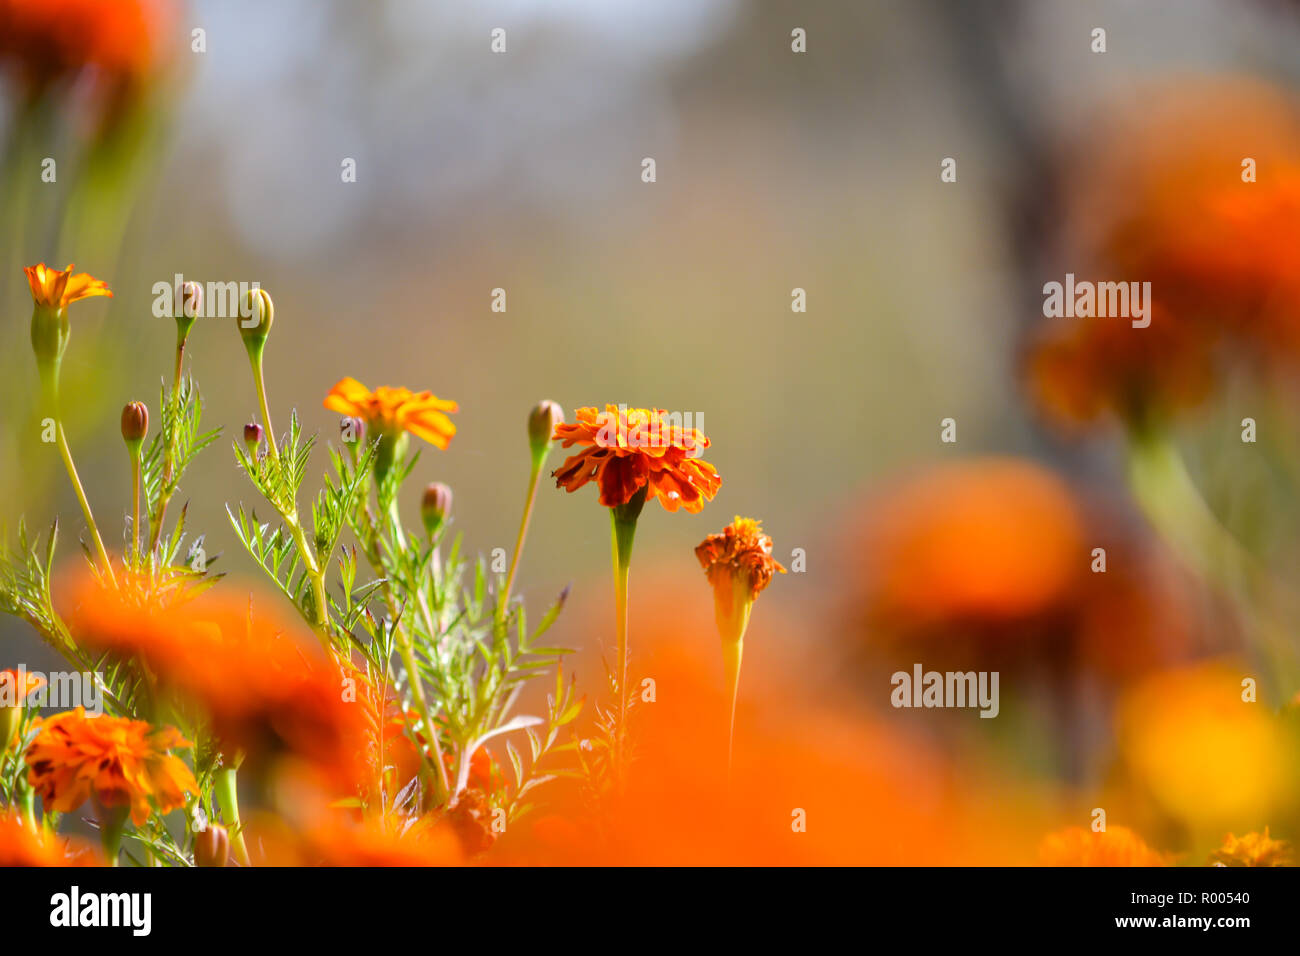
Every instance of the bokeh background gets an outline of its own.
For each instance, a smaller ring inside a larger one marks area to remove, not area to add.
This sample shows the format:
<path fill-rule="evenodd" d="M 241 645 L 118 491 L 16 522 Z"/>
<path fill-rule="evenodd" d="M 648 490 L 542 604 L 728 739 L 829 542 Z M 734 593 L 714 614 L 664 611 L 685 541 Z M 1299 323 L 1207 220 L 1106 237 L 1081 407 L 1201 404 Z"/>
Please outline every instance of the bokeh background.
<path fill-rule="evenodd" d="M 710 679 L 721 678 L 708 591 L 690 549 L 737 514 L 761 517 L 783 563 L 803 548 L 807 570 L 778 579 L 760 600 L 751 628 L 738 731 L 742 760 L 801 727 L 828 792 L 842 780 L 897 789 L 855 849 L 889 842 L 887 814 L 922 806 L 921 829 L 957 808 L 980 822 L 922 848 L 892 847 L 890 861 L 1032 860 L 1042 836 L 1104 806 L 1160 849 L 1200 863 L 1229 829 L 1297 835 L 1292 744 L 1277 716 L 1296 688 L 1287 588 L 1241 602 L 1156 529 L 1132 486 L 1123 413 L 1073 428 L 1041 400 L 1025 370 L 1043 319 L 1041 284 L 1107 259 L 1095 235 L 1143 201 L 1133 176 L 1095 174 L 1107 156 L 1149 161 L 1141 131 L 1165 115 L 1157 171 L 1208 142 L 1235 156 L 1282 156 L 1260 179 L 1299 169 L 1292 96 L 1300 80 L 1300 6 L 1280 0 L 1127 2 L 632 0 L 156 2 L 84 72 L 58 72 L 5 19 L 0 294 L 0 517 L 63 515 L 65 563 L 82 522 L 53 447 L 40 443 L 23 264 L 71 262 L 110 283 L 116 296 L 77 307 L 64 371 L 71 443 L 111 548 L 120 544 L 130 476 L 116 421 L 125 401 L 155 403 L 170 368 L 174 323 L 151 314 L 156 281 L 258 281 L 274 296 L 277 317 L 266 355 L 270 401 L 282 428 L 289 408 L 330 441 L 338 421 L 320 402 L 338 378 L 427 389 L 461 402 L 450 450 L 426 449 L 408 495 L 435 479 L 455 488 L 454 523 L 471 553 L 512 547 L 527 476 L 526 411 L 542 397 L 572 408 L 618 401 L 701 414 L 723 490 L 698 517 L 648 510 L 639 528 L 632 587 L 634 673 L 682 653 Z M 1226 530 L 1269 568 L 1295 567 L 1293 371 L 1233 364 L 1168 421 L 1194 487 Z M 543 489 L 519 580 L 533 608 L 574 585 L 557 638 L 583 650 L 578 674 L 598 687 L 600 647 L 612 642 L 607 515 L 592 501 Z M 238 587 L 261 588 L 223 509 L 254 497 L 228 450 L 256 403 L 234 320 L 200 320 L 188 348 L 209 421 L 225 432 L 188 475 L 189 520 Z M 916 661 L 943 671 L 972 665 L 1001 670 L 1002 715 L 891 709 L 889 674 Z M 1294 266 L 1298 220 L 1223 241 Z M 18 623 L 2 621 L 0 664 L 54 665 Z M 1264 697 L 1253 712 L 1236 700 L 1242 675 L 1258 675 Z M 1239 441 L 1245 415 L 1263 422 L 1259 446 Z M 790 763 L 766 768 L 773 780 L 808 780 Z M 1108 550 L 1106 578 L 1088 572 L 1096 546 Z M 1259 618 L 1284 621 L 1262 652 Z M 1166 696 L 1192 716 L 1162 725 Z M 1188 797 L 1236 780 L 1217 803 Z M 940 182 L 943 158 L 957 159 L 957 183 Z M 506 29 L 507 53 L 490 52 L 492 29 Z M 40 181 L 45 156 L 57 159 L 58 182 Z M 939 441 L 945 417 L 957 420 L 957 443 Z M 793 28 L 807 30 L 807 53 L 791 52 Z M 791 312 L 793 288 L 807 290 L 807 313 Z M 657 182 L 641 181 L 642 158 L 656 159 Z M 1106 29 L 1106 52 L 1092 52 L 1093 28 Z M 507 290 L 507 312 L 491 310 L 496 287 Z M 356 160 L 356 183 L 341 181 L 344 159 Z M 192 29 L 205 30 L 206 52 L 192 52 Z M 1146 354 L 1154 370 L 1176 352 Z"/>

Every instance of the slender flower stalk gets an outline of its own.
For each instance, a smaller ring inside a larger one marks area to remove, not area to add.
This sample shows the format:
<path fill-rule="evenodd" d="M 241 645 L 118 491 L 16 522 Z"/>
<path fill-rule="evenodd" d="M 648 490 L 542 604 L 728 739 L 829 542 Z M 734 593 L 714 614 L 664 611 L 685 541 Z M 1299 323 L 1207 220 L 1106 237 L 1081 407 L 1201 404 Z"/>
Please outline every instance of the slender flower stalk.
<path fill-rule="evenodd" d="M 237 321 L 239 331 L 249 357 L 272 467 L 280 468 L 281 463 L 268 405 L 263 366 L 265 344 L 274 320 L 274 303 L 265 289 L 257 288 L 249 292 L 245 300 Z M 312 619 L 323 647 L 329 655 L 334 656 L 327 593 L 325 583 L 326 569 L 320 565 L 317 554 L 308 540 L 297 511 L 296 503 L 273 502 L 279 510 L 302 561 L 304 569 L 312 589 Z"/>
<path fill-rule="evenodd" d="M 47 406 L 51 409 L 55 427 L 56 442 L 65 467 L 76 494 L 95 547 L 102 569 L 111 582 L 117 583 L 111 563 L 70 451 L 65 432 L 59 405 L 58 365 L 43 375 Z"/>
<path fill-rule="evenodd" d="M 551 447 L 553 433 L 556 426 L 563 423 L 563 410 L 554 401 L 544 400 L 537 405 L 530 414 L 528 425 L 531 459 L 530 475 L 526 497 L 526 502 L 516 540 L 504 590 L 497 606 L 497 623 L 503 621 L 508 607 L 534 505 L 539 478 Z"/>
<path fill-rule="evenodd" d="M 630 564 L 637 521 L 646 499 L 646 493 L 644 488 L 627 503 L 610 509 L 612 533 L 612 555 L 615 584 L 615 599 L 617 654 L 617 720 L 614 744 L 614 759 L 615 781 L 622 786 L 625 767 L 627 723 L 629 652 L 629 614 L 628 609 Z"/>
<path fill-rule="evenodd" d="M 133 564 L 140 559 L 140 516 L 141 454 L 142 444 L 148 428 L 148 409 L 142 402 L 133 402 L 124 407 L 121 418 L 121 431 L 131 460 L 132 488 L 132 545 L 129 563 Z"/>

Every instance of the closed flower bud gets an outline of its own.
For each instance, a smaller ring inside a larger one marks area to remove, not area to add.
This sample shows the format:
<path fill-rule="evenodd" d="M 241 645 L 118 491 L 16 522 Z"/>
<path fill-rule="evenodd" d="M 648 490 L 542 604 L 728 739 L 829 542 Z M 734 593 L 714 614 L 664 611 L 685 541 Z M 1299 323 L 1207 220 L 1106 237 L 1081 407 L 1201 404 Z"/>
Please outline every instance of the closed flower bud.
<path fill-rule="evenodd" d="M 240 333 L 251 356 L 258 357 L 261 352 L 273 322 L 274 308 L 271 298 L 265 289 L 256 288 L 249 291 L 242 301 L 240 314 L 236 317 Z"/>
<path fill-rule="evenodd" d="M 528 426 L 530 446 L 534 458 L 543 458 L 550 447 L 555 427 L 564 421 L 563 409 L 555 401 L 543 400 L 530 412 Z"/>
<path fill-rule="evenodd" d="M 226 867 L 230 851 L 230 838 L 226 828 L 212 823 L 205 829 L 195 835 L 194 858 L 197 867 Z"/>
<path fill-rule="evenodd" d="M 422 519 L 429 537 L 433 538 L 445 522 L 450 513 L 452 505 L 452 491 L 446 484 L 439 482 L 429 483 L 424 492 L 421 507 Z"/>
<path fill-rule="evenodd" d="M 144 403 L 136 401 L 128 404 L 123 408 L 121 419 L 121 433 L 129 448 L 136 451 L 147 434 L 149 417 L 147 408 Z"/>
<path fill-rule="evenodd" d="M 203 287 L 199 282 L 187 281 L 182 285 L 179 307 L 177 311 L 176 318 L 179 339 L 183 345 L 197 317 L 202 314 L 203 302 Z"/>
<path fill-rule="evenodd" d="M 255 459 L 258 457 L 259 449 L 264 436 L 264 432 L 262 426 L 256 423 L 249 423 L 244 426 L 243 431 L 243 438 L 249 457 Z"/>
<path fill-rule="evenodd" d="M 359 417 L 343 416 L 340 420 L 340 436 L 343 444 L 350 447 L 358 444 L 363 440 L 365 431 L 365 422 Z"/>

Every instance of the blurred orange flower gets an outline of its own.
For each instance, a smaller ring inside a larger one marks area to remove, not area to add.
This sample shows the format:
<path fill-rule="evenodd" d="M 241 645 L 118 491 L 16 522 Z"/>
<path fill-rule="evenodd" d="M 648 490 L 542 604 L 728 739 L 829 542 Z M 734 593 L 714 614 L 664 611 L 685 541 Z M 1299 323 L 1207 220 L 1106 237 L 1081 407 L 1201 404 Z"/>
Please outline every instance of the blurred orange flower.
<path fill-rule="evenodd" d="M 1267 826 L 1263 833 L 1253 832 L 1239 838 L 1230 832 L 1226 837 L 1223 846 L 1211 854 L 1209 862 L 1232 866 L 1273 867 L 1295 865 L 1295 852 L 1290 842 L 1272 839 Z"/>
<path fill-rule="evenodd" d="M 458 402 L 439 398 L 428 391 L 416 393 L 405 388 L 382 386 L 372 392 L 355 379 L 347 376 L 334 385 L 324 401 L 324 407 L 365 421 L 372 433 L 392 437 L 406 431 L 445 451 L 456 432 L 456 427 L 445 412 L 459 412 Z"/>
<path fill-rule="evenodd" d="M 1030 462 L 1011 459 L 981 459 L 935 468 L 917 475 L 879 499 L 858 542 L 867 566 L 867 601 L 873 617 L 911 630 L 952 623 L 1013 623 L 1047 615 L 1070 604 L 1087 569 L 1081 510 L 1066 484 L 1050 472 Z"/>
<path fill-rule="evenodd" d="M 197 794 L 197 784 L 187 764 L 166 751 L 193 746 L 172 727 L 156 728 L 145 722 L 107 716 L 87 716 L 83 708 L 42 719 L 38 734 L 26 752 L 29 782 L 42 798 L 47 811 L 70 812 L 92 797 L 100 806 L 130 806 L 132 820 L 138 827 L 148 819 L 153 808 L 164 814 L 184 805 L 186 793 Z"/>
<path fill-rule="evenodd" d="M 1047 866 L 1103 867 L 1167 866 L 1169 859 L 1148 846 L 1136 833 L 1124 826 L 1111 826 L 1100 832 L 1073 826 L 1048 835 L 1040 846 L 1040 859 Z"/>
<path fill-rule="evenodd" d="M 164 38 L 175 19 L 176 5 L 170 0 L 0 0 L 0 58 L 34 94 L 41 91 L 48 85 L 89 71 L 96 81 L 110 87 L 105 92 L 112 96 L 128 93 L 158 67 L 165 54 Z"/>
<path fill-rule="evenodd" d="M 36 305 L 56 310 L 65 308 L 71 303 L 88 297 L 113 295 L 105 281 L 94 278 L 87 273 L 73 274 L 74 266 L 70 264 L 61 272 L 47 267 L 43 262 L 35 266 L 23 267 Z"/>
<path fill-rule="evenodd" d="M 683 506 L 688 512 L 699 513 L 705 501 L 713 498 L 722 482 L 713 466 L 697 457 L 711 442 L 696 428 L 685 428 L 664 410 L 607 405 L 603 413 L 592 407 L 578 408 L 574 423 L 559 423 L 553 435 L 566 449 L 576 444 L 582 448 L 553 473 L 558 485 L 571 493 L 594 479 L 598 485 L 600 505 L 613 508 L 627 503 L 643 488 L 670 513 Z"/>
<path fill-rule="evenodd" d="M 83 647 L 141 658 L 164 690 L 204 710 L 211 720 L 213 731 L 228 754 L 241 749 L 254 763 L 288 753 L 334 772 L 340 785 L 351 792 L 362 775 L 367 725 L 364 708 L 356 704 L 364 692 L 319 651 L 319 645 L 298 627 L 263 611 L 254 614 L 246 604 L 223 600 L 210 592 L 185 605 L 165 606 L 142 600 L 130 590 L 107 587 L 85 574 L 69 588 L 67 617 L 71 631 Z"/>
<path fill-rule="evenodd" d="M 95 848 L 72 838 L 64 838 L 40 828 L 34 831 L 26 826 L 15 813 L 0 813 L 0 867 L 40 867 L 95 866 L 102 862 Z"/>
<path fill-rule="evenodd" d="M 411 819 L 370 817 L 358 822 L 351 821 L 336 813 L 320 813 L 307 826 L 292 828 L 283 818 L 255 817 L 250 823 L 251 843 L 262 849 L 262 863 L 275 866 L 380 867 L 416 867 L 453 866 L 464 862 L 460 839 L 451 825 L 433 816 Z"/>
<path fill-rule="evenodd" d="M 1230 346 L 1269 363 L 1300 360 L 1300 229 L 1300 106 L 1291 94 L 1253 79 L 1182 78 L 1106 110 L 1103 120 L 1072 148 L 1061 181 L 1071 184 L 1063 219 L 1070 227 L 1063 240 L 1071 270 L 1115 281 L 1150 281 L 1154 306 L 1149 327 L 1136 329 L 1123 319 L 1068 319 L 1043 328 L 1026 353 L 1028 386 L 1053 417 L 1065 423 L 1087 424 L 1109 413 L 1138 424 L 1194 406 L 1207 396 Z"/>

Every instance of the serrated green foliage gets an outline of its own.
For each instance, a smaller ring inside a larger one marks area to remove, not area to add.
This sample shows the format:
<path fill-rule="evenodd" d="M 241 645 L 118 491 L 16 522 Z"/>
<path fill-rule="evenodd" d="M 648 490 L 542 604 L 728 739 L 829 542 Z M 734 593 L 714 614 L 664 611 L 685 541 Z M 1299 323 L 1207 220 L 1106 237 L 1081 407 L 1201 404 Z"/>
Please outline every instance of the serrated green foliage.
<path fill-rule="evenodd" d="M 142 455 L 142 479 L 146 509 L 152 524 L 160 520 L 161 504 L 173 496 L 186 469 L 201 451 L 213 443 L 219 436 L 221 428 L 201 432 L 202 400 L 192 378 L 184 377 L 178 384 L 176 399 L 171 398 L 164 383 L 160 390 L 161 425 Z M 168 474 L 167 461 L 170 448 L 172 466 Z"/>

